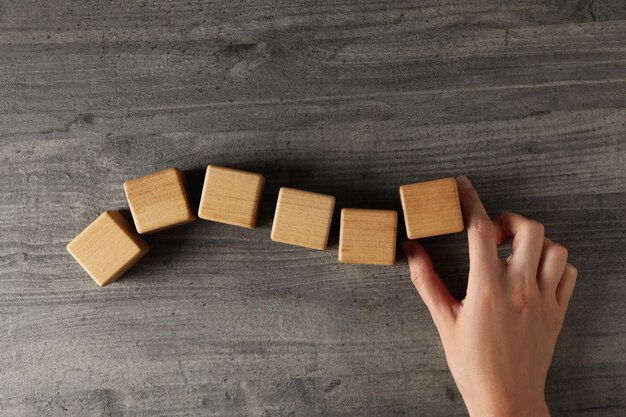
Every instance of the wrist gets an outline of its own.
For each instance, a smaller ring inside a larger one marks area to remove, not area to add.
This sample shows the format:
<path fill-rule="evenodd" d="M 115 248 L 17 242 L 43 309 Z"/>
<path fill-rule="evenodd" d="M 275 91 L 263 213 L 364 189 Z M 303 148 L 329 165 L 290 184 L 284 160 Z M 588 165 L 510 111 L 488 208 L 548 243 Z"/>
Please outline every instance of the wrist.
<path fill-rule="evenodd" d="M 479 407 L 475 409 L 470 409 L 468 406 L 468 410 L 470 417 L 550 417 L 550 413 L 546 403 L 542 402 L 535 405 L 520 407 L 503 406 L 499 407 Z"/>

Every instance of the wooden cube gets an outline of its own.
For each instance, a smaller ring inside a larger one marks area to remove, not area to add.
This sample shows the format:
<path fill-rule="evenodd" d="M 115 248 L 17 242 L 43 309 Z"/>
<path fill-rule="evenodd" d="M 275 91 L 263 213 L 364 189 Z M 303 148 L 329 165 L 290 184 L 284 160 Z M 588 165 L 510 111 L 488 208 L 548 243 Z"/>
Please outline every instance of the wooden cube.
<path fill-rule="evenodd" d="M 399 189 L 408 239 L 414 239 L 459 232 L 464 228 L 456 181 L 453 177 L 436 180 L 404 185 Z"/>
<path fill-rule="evenodd" d="M 134 232 L 129 224 L 118 211 L 107 211 L 102 214 L 88 226 L 66 246 L 67 250 L 94 280 L 101 287 L 107 285 L 116 280 L 143 256 L 148 252 L 149 248 L 142 238 Z"/>
<path fill-rule="evenodd" d="M 234 169 L 209 165 L 206 172 L 198 214 L 199 218 L 253 229 L 257 224 L 262 193 L 265 181 L 262 175 Z"/>
<path fill-rule="evenodd" d="M 327 195 L 282 187 L 279 192 L 277 205 L 270 238 L 274 241 L 320 250 L 326 250 L 335 201 L 335 197 Z"/>
<path fill-rule="evenodd" d="M 176 168 L 170 168 L 124 182 L 125 192 L 136 228 L 139 233 L 152 233 L 190 222 L 196 219 L 191 210 L 187 194 L 183 172 Z"/>
<path fill-rule="evenodd" d="M 378 210 L 345 208 L 341 212 L 339 251 L 339 261 L 345 263 L 368 264 L 391 265 L 395 263 L 396 251 L 397 219 L 397 212 L 393 210 Z"/>

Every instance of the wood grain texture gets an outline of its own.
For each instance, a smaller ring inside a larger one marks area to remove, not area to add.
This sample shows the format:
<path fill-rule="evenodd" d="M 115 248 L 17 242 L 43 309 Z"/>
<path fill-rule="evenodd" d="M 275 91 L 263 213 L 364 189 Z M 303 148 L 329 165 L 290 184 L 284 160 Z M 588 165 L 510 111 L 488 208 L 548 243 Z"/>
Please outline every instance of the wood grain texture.
<path fill-rule="evenodd" d="M 198 216 L 203 219 L 249 228 L 254 228 L 257 224 L 265 179 L 262 175 L 235 169 L 209 165 L 207 168 L 198 212 Z"/>
<path fill-rule="evenodd" d="M 324 251 L 327 247 L 335 202 L 335 197 L 327 195 L 283 187 L 279 191 L 277 203 L 271 231 L 271 239 L 275 241 Z"/>
<path fill-rule="evenodd" d="M 396 257 L 397 219 L 397 210 L 385 210 L 363 209 L 343 208 L 341 212 L 338 257 L 339 261 L 345 263 L 380 265 L 394 265 Z"/>
<path fill-rule="evenodd" d="M 125 181 L 123 185 L 126 196 L 136 229 L 140 233 L 152 233 L 191 222 L 196 219 L 191 209 L 187 194 L 184 175 L 178 168 L 169 168 L 130 180 Z"/>
<path fill-rule="evenodd" d="M 132 230 L 130 225 L 118 211 L 105 211 L 65 246 L 68 251 L 99 286 L 103 287 L 115 281 L 142 257 L 147 253 L 149 249 L 146 243 Z"/>
<path fill-rule="evenodd" d="M 446 365 L 436 329 L 410 281 L 405 260 L 383 267 L 337 263 L 338 215 L 336 211 L 326 252 L 273 243 L 268 239 L 278 191 L 282 186 L 336 195 L 336 207 L 400 209 L 399 185 L 465 174 L 473 181 L 490 215 L 512 210 L 543 222 L 549 237 L 565 246 L 580 273 L 546 384 L 547 401 L 555 417 L 612 417 L 626 415 L 626 287 L 626 162 L 626 51 L 624 47 L 626 12 L 621 1 L 533 0 L 521 2 L 488 2 L 476 0 L 367 2 L 154 0 L 150 1 L 0 0 L 0 414 L 4 416 L 268 416 L 458 417 L 467 415 Z M 152 250 L 114 284 L 100 290 L 66 251 L 64 245 L 103 211 L 118 209 L 129 219 L 122 182 L 175 165 L 185 171 L 192 208 L 197 206 L 207 163 L 262 173 L 267 179 L 256 230 L 198 221 L 144 237 Z M 468 266 L 466 237 L 462 233 L 423 240 L 440 275 L 457 298 L 464 295 Z"/>
<path fill-rule="evenodd" d="M 399 188 L 399 192 L 407 235 L 408 239 L 416 239 L 461 232 L 464 228 L 456 180 L 453 177 L 404 185 Z"/>

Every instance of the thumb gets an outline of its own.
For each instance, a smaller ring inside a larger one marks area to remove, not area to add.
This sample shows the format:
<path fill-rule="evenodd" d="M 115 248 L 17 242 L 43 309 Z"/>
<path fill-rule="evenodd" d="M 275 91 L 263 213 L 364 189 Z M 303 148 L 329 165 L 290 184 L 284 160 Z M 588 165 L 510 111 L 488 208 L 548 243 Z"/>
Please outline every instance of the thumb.
<path fill-rule="evenodd" d="M 402 246 L 405 254 L 407 256 L 411 280 L 429 310 L 434 321 L 438 328 L 440 323 L 449 322 L 455 318 L 455 309 L 459 302 L 452 297 L 434 269 L 432 263 L 428 254 L 421 244 L 416 241 L 413 240 L 409 241 L 405 241 Z"/>

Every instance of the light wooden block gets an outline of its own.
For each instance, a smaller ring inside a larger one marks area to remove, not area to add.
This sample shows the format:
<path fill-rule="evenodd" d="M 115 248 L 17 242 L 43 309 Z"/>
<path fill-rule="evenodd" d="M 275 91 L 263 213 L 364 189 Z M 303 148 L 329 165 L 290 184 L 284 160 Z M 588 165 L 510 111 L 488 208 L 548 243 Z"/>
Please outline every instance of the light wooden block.
<path fill-rule="evenodd" d="M 327 195 L 283 187 L 279 192 L 276 210 L 270 238 L 274 241 L 320 250 L 326 250 L 335 201 L 335 197 Z"/>
<path fill-rule="evenodd" d="M 102 214 L 88 226 L 66 246 L 67 250 L 94 280 L 101 287 L 115 281 L 135 263 L 148 252 L 149 248 L 142 238 L 133 231 L 131 226 L 118 211 L 107 211 Z"/>
<path fill-rule="evenodd" d="M 401 186 L 399 189 L 408 239 L 414 239 L 459 232 L 464 228 L 456 181 L 453 177 L 436 180 L 410 184 Z"/>
<path fill-rule="evenodd" d="M 195 215 L 192 213 L 187 194 L 184 176 L 183 172 L 176 168 L 170 168 L 141 177 L 129 180 L 124 183 L 124 189 L 136 228 L 139 233 L 152 233 L 190 222 L 196 219 Z"/>
<path fill-rule="evenodd" d="M 209 165 L 206 172 L 198 214 L 199 218 L 253 229 L 257 224 L 262 193 L 265 181 L 262 175 L 234 169 Z"/>
<path fill-rule="evenodd" d="M 339 245 L 339 261 L 345 263 L 391 265 L 395 263 L 396 251 L 397 219 L 397 212 L 393 210 L 378 210 L 345 208 L 341 212 L 340 238 Z"/>

